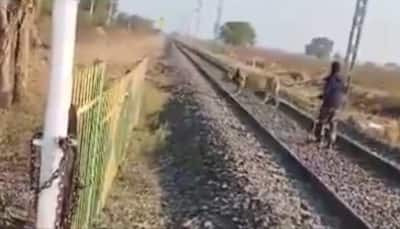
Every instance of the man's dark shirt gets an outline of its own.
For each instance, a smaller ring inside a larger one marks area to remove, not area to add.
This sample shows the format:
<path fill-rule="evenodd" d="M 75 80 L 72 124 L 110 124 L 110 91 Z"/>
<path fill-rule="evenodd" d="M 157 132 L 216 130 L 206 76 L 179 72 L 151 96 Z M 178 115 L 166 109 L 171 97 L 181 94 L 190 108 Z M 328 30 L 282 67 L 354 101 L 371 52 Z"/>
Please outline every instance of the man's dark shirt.
<path fill-rule="evenodd" d="M 325 78 L 325 84 L 323 92 L 323 106 L 326 107 L 334 108 L 338 108 L 343 104 L 346 93 L 345 86 L 341 76 L 337 74 L 333 74 Z"/>

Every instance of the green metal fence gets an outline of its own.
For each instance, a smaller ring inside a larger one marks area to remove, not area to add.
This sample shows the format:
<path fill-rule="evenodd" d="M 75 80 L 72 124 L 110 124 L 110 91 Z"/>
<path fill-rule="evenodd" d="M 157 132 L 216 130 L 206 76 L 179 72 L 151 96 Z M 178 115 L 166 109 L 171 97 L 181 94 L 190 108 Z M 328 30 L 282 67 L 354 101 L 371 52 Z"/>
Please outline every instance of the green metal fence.
<path fill-rule="evenodd" d="M 79 172 L 80 181 L 83 183 L 83 187 L 79 192 L 79 199 L 73 217 L 72 228 L 79 229 L 86 229 L 90 228 L 92 221 L 104 205 L 107 194 L 120 164 L 124 159 L 132 128 L 137 123 L 142 104 L 142 98 L 143 86 L 147 64 L 147 59 L 143 59 L 129 74 L 115 81 L 104 90 L 105 74 L 106 67 L 104 63 L 97 63 L 87 68 L 78 70 L 74 77 L 73 94 L 72 103 L 76 107 L 78 120 L 77 129 L 79 148 L 79 169 L 73 172 Z"/>

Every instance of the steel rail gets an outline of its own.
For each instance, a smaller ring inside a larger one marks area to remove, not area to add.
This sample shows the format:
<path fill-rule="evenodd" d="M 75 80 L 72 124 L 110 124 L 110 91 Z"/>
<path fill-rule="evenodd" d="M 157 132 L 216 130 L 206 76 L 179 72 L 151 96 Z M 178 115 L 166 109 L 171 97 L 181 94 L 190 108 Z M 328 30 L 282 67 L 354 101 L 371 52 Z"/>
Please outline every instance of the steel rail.
<path fill-rule="evenodd" d="M 400 168 L 398 164 L 376 153 L 364 144 L 360 143 L 362 139 L 366 139 L 372 145 L 388 152 L 390 147 L 374 139 L 369 138 L 355 130 L 351 130 L 351 135 L 347 133 L 349 128 L 342 122 L 338 125 L 340 130 L 337 137 L 337 144 L 340 148 L 347 149 L 346 151 L 356 157 L 361 157 L 367 160 L 369 164 L 379 168 L 379 170 L 384 176 L 393 178 L 395 180 L 400 181 Z M 279 109 L 286 114 L 304 128 L 311 130 L 314 120 L 311 115 L 295 106 L 293 103 L 289 102 L 287 98 L 280 98 L 280 104 Z M 177 41 L 179 45 L 192 52 L 205 61 L 216 67 L 222 71 L 228 71 L 230 67 L 228 66 L 220 60 L 203 52 L 196 48 L 191 47 L 180 41 Z M 392 153 L 396 155 L 396 149 L 394 149 L 395 152 Z"/>
<path fill-rule="evenodd" d="M 259 120 L 253 116 L 249 110 L 240 104 L 240 102 L 229 92 L 221 87 L 220 83 L 216 80 L 194 59 L 192 55 L 198 55 L 193 50 L 193 49 L 180 42 L 175 41 L 176 46 L 187 58 L 205 79 L 210 83 L 214 90 L 229 103 L 240 118 L 251 126 L 258 134 L 262 135 L 263 139 L 268 139 L 273 146 L 280 152 L 286 154 L 291 161 L 293 165 L 300 169 L 304 177 L 308 179 L 319 192 L 329 206 L 341 219 L 346 228 L 366 228 L 370 229 L 374 228 L 360 216 L 328 186 L 323 183 L 321 179 L 308 168 L 289 147 L 286 143 L 282 142 L 273 132 L 263 127 Z M 221 70 L 226 70 L 225 68 L 221 68 Z"/>

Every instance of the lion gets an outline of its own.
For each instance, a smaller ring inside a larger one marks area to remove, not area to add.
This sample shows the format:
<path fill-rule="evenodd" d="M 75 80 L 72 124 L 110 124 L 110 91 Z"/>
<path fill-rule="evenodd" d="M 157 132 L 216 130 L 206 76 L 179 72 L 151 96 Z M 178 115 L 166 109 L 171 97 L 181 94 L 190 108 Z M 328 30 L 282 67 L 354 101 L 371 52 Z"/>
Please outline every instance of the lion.
<path fill-rule="evenodd" d="M 235 95 L 239 95 L 242 91 L 245 88 L 248 76 L 247 74 L 242 71 L 239 67 L 229 71 L 228 74 L 228 78 L 234 82 L 237 86 L 237 91 L 235 94 Z"/>
<path fill-rule="evenodd" d="M 279 105 L 279 95 L 281 87 L 281 83 L 278 76 L 274 74 L 268 73 L 270 74 L 264 74 L 265 80 L 264 94 L 263 103 L 267 103 L 271 98 L 273 98 L 275 105 L 277 109 Z M 246 87 L 248 78 L 248 74 L 245 73 L 238 67 L 232 71 L 228 72 L 228 78 L 232 80 L 238 87 L 237 92 L 233 95 L 240 95 L 243 89 Z"/>

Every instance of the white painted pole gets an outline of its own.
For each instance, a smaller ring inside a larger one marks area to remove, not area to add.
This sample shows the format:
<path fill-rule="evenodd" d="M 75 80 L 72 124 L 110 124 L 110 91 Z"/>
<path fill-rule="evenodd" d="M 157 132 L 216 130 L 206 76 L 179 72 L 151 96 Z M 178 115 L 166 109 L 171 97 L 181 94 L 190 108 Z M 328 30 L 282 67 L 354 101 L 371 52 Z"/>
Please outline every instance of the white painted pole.
<path fill-rule="evenodd" d="M 77 12 L 79 0 L 55 0 L 53 5 L 52 28 L 52 42 L 51 65 L 51 71 L 48 94 L 42 143 L 41 162 L 40 181 L 41 185 L 45 182 L 58 167 L 62 154 L 56 142 L 58 138 L 67 136 L 68 117 L 68 113 L 71 100 L 72 88 L 72 79 L 76 29 Z M 57 199 L 59 192 L 58 185 L 61 180 L 57 179 L 52 183 L 51 187 L 40 192 L 38 201 L 37 228 L 42 229 L 54 229 L 57 212 Z"/>

